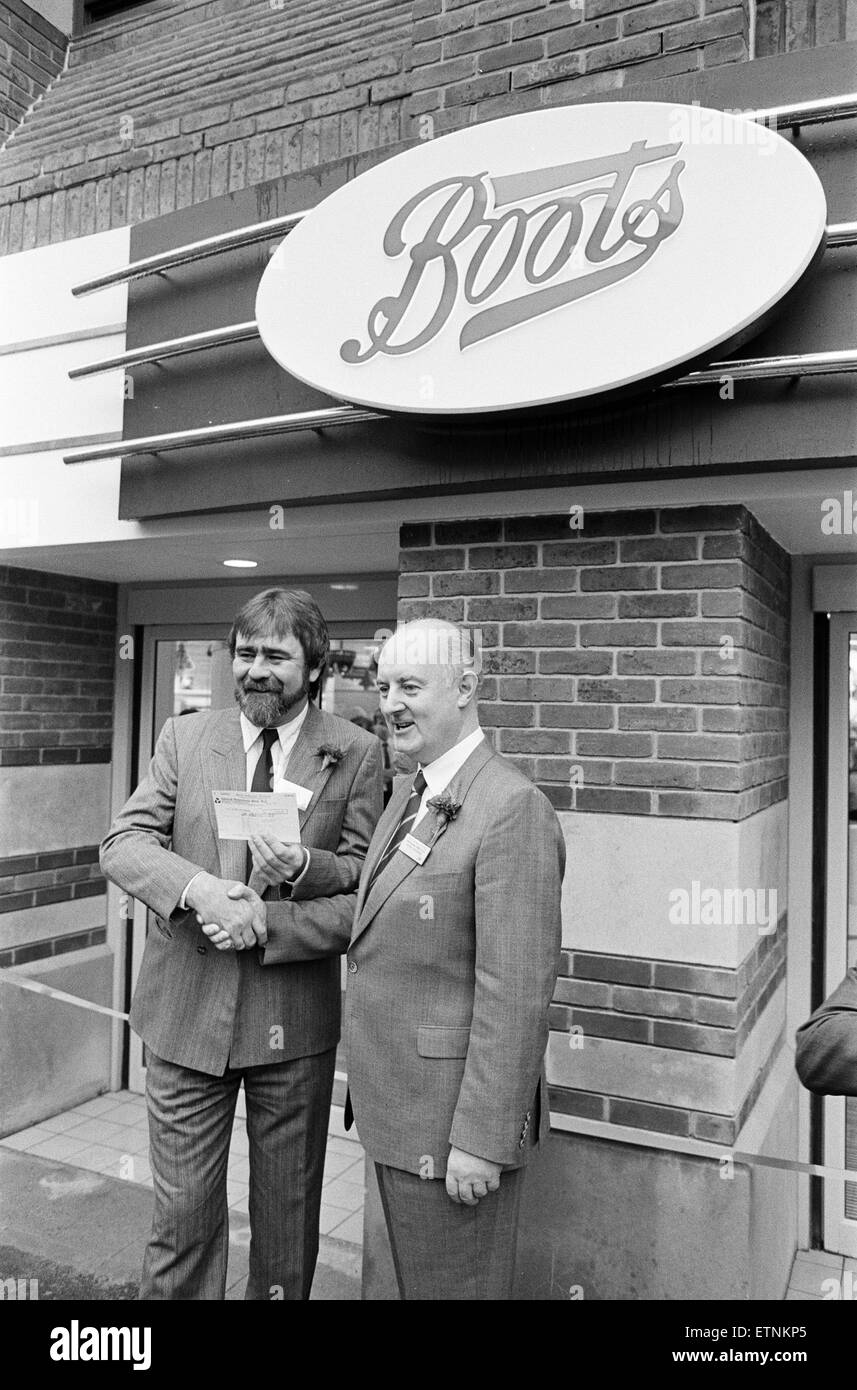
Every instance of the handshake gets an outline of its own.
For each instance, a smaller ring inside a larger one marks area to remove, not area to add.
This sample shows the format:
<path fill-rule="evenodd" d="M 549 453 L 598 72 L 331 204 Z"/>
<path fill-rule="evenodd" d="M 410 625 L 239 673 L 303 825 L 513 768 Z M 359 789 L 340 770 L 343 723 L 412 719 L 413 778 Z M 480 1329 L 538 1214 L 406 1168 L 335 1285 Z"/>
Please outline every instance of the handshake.
<path fill-rule="evenodd" d="M 267 940 L 265 903 L 256 891 L 248 885 L 234 880 L 222 880 L 208 873 L 200 873 L 193 881 L 186 898 L 189 907 L 194 910 L 204 933 L 219 950 L 241 950 L 264 945 Z"/>
<path fill-rule="evenodd" d="M 293 877 L 304 865 L 304 852 L 300 845 L 285 844 L 268 834 L 251 836 L 249 843 L 254 866 L 249 885 L 233 880 L 223 880 L 203 871 L 193 879 L 186 896 L 187 905 L 194 910 L 204 933 L 219 950 L 240 950 L 267 943 L 266 907 L 260 895 L 269 886 Z"/>

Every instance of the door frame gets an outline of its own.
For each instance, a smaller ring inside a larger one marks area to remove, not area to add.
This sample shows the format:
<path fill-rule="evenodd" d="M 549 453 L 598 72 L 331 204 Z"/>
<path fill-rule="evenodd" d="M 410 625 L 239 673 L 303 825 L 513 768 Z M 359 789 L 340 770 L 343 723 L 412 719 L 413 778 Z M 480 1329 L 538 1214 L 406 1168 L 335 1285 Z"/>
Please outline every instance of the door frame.
<path fill-rule="evenodd" d="M 857 615 L 857 611 L 831 613 L 830 628 L 828 703 L 826 887 L 824 975 L 824 996 L 828 996 L 843 978 L 848 967 L 849 739 L 849 676 L 850 636 L 857 633 Z M 844 1216 L 845 1181 L 826 1177 L 823 1186 L 823 1220 L 824 1248 L 834 1253 L 857 1257 L 857 1221 Z M 827 1096 L 823 1103 L 823 1128 L 824 1162 L 831 1167 L 845 1167 L 845 1097 Z"/>
<path fill-rule="evenodd" d="M 223 623 L 159 624 L 146 626 L 142 631 L 140 713 L 135 763 L 136 767 L 135 786 L 144 778 L 152 756 L 156 737 L 154 718 L 157 705 L 156 668 L 157 646 L 160 641 L 199 640 L 223 640 Z M 143 902 L 135 898 L 133 914 L 130 920 L 130 985 L 133 992 L 139 974 L 147 933 L 150 911 Z M 131 1091 L 142 1093 L 145 1089 L 145 1068 L 143 1064 L 143 1045 L 139 1035 L 128 1029 L 128 1086 Z"/>

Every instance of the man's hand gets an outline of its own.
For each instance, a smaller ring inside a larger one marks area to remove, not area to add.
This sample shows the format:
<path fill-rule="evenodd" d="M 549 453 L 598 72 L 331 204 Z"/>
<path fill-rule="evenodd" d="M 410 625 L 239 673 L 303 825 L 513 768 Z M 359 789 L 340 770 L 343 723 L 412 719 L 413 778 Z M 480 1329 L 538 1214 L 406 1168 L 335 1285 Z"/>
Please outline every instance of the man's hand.
<path fill-rule="evenodd" d="M 490 1191 L 495 1191 L 499 1188 L 502 1169 L 501 1165 L 470 1154 L 452 1146 L 448 1159 L 446 1177 L 446 1189 L 449 1196 L 454 1202 L 474 1206 Z"/>
<path fill-rule="evenodd" d="M 285 844 L 269 833 L 260 833 L 251 836 L 248 843 L 252 856 L 254 868 L 251 882 L 255 888 L 258 884 L 263 888 L 292 879 L 302 870 L 305 860 L 305 851 L 300 843 Z"/>
<path fill-rule="evenodd" d="M 218 933 L 229 945 L 214 940 L 219 949 L 242 949 L 265 944 L 267 939 L 265 906 L 259 895 L 246 885 L 235 880 L 221 880 L 208 873 L 202 873 L 191 883 L 186 900 L 189 906 L 194 909 L 206 935 L 213 939 Z"/>

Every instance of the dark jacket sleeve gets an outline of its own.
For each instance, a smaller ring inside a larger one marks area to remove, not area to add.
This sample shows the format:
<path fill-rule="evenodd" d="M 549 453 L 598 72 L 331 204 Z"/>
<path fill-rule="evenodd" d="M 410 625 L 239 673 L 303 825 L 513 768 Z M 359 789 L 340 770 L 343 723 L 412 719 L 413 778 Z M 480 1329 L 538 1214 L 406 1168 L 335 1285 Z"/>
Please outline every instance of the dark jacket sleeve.
<path fill-rule="evenodd" d="M 841 984 L 801 1027 L 796 1034 L 796 1068 L 801 1081 L 809 1091 L 823 1095 L 857 1095 L 857 967 L 849 970 Z"/>
<path fill-rule="evenodd" d="M 340 955 L 346 951 L 350 938 L 361 870 L 383 803 L 383 772 L 380 741 L 373 739 L 355 774 L 342 823 L 340 840 L 335 852 L 311 848 L 309 869 L 290 899 L 266 903 L 268 940 L 260 954 L 263 965 L 267 966 Z"/>

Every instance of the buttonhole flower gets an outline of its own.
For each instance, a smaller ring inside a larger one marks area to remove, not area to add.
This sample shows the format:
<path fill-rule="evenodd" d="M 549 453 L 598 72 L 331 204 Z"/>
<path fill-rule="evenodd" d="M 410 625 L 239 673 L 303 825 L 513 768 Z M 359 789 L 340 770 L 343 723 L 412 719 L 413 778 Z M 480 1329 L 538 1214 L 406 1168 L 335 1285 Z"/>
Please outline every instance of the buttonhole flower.
<path fill-rule="evenodd" d="M 322 771 L 329 767 L 338 764 L 344 755 L 344 750 L 338 746 L 323 744 L 318 747 L 317 751 L 318 755 L 322 757 Z"/>
<path fill-rule="evenodd" d="M 445 831 L 448 826 L 457 816 L 461 808 L 461 803 L 455 800 L 447 790 L 428 800 L 427 807 L 435 811 L 439 819 L 439 825 L 431 844 Z"/>

